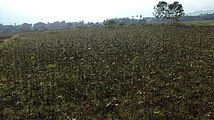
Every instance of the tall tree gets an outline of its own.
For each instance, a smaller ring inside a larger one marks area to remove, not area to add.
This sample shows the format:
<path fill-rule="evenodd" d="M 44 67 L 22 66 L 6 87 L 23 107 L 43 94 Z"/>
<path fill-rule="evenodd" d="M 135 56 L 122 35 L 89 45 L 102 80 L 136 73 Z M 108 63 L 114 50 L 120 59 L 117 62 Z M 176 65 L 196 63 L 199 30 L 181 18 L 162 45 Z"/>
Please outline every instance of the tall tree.
<path fill-rule="evenodd" d="M 154 8 L 154 12 L 153 15 L 157 18 L 168 19 L 172 19 L 178 21 L 179 21 L 179 18 L 185 15 L 184 10 L 182 4 L 180 4 L 180 3 L 176 1 L 172 4 L 168 4 L 168 3 L 164 1 L 160 1 Z"/>

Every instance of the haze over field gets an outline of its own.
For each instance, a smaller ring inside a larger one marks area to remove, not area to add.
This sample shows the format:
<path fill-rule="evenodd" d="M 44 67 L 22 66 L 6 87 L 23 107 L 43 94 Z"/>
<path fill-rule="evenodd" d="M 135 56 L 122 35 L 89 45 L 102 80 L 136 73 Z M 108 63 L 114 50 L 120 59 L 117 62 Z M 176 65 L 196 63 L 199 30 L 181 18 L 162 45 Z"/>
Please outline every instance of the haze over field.
<path fill-rule="evenodd" d="M 46 22 L 65 21 L 77 21 L 84 20 L 85 22 L 89 21 L 94 22 L 101 22 L 107 18 L 124 17 L 130 17 L 138 15 L 143 15 L 143 17 L 152 17 L 153 8 L 158 2 L 160 0 L 152 0 L 148 1 L 144 0 L 131 0 L 127 1 L 121 0 L 116 0 L 118 1 L 112 0 L 83 0 L 79 1 L 75 0 L 54 0 L 56 1 L 48 0 L 21 0 L 17 1 L 13 0 L 0 0 L 0 23 L 7 24 L 21 24 L 25 22 L 30 23 L 43 22 L 48 23 Z M 196 0 L 192 1 L 188 0 L 178 0 L 183 6 L 186 13 L 202 10 L 207 10 L 214 9 L 214 0 Z M 175 0 L 166 0 L 166 2 L 173 3 Z"/>

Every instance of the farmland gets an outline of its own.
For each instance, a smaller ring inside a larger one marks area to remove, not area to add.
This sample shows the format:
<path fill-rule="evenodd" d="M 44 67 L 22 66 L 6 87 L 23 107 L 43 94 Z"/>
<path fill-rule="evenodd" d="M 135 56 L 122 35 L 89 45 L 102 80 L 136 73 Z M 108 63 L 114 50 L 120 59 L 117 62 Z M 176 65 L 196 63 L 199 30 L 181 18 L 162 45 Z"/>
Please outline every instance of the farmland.
<path fill-rule="evenodd" d="M 201 26 L 199 25 L 206 26 L 213 26 L 214 24 L 214 20 L 206 20 L 202 21 L 186 21 L 181 23 L 188 25 L 192 25 Z"/>
<path fill-rule="evenodd" d="M 5 42 L 0 43 L 0 119 L 4 120 L 11 119 L 42 119 L 40 120 L 49 119 L 78 119 L 119 119 L 123 120 L 128 119 L 149 119 L 153 120 L 166 119 L 184 119 L 188 120 L 199 119 L 209 120 L 214 119 L 214 36 L 214 26 L 160 25 L 146 25 L 116 26 L 104 28 L 95 28 L 64 30 L 57 30 L 26 33 L 18 34 Z"/>

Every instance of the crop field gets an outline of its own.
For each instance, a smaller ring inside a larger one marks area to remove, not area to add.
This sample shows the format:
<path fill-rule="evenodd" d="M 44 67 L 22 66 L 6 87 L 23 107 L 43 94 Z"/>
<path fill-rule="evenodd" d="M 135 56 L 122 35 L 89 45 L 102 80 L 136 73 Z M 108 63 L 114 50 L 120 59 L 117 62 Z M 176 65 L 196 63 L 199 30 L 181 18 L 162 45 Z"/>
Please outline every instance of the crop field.
<path fill-rule="evenodd" d="M 206 20 L 202 21 L 186 21 L 182 22 L 183 24 L 190 25 L 203 26 L 214 26 L 214 20 Z"/>
<path fill-rule="evenodd" d="M 117 26 L 102 28 L 75 29 L 71 30 L 57 30 L 26 33 L 18 34 L 10 40 L 0 43 L 0 120 L 86 120 L 103 120 L 107 119 L 130 120 L 207 120 L 214 119 L 214 26 L 168 25 L 134 25 L 132 26 Z"/>

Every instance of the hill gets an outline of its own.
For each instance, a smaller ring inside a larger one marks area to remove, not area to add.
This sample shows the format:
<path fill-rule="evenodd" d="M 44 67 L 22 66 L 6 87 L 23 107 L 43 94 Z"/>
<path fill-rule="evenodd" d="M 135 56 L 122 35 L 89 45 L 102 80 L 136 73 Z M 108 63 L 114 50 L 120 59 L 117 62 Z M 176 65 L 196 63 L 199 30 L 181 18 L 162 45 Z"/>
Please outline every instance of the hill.
<path fill-rule="evenodd" d="M 214 10 L 208 10 L 204 11 L 202 10 L 200 11 L 196 11 L 191 13 L 187 13 L 186 15 L 191 16 L 197 16 L 205 14 L 213 14 L 214 12 Z"/>

